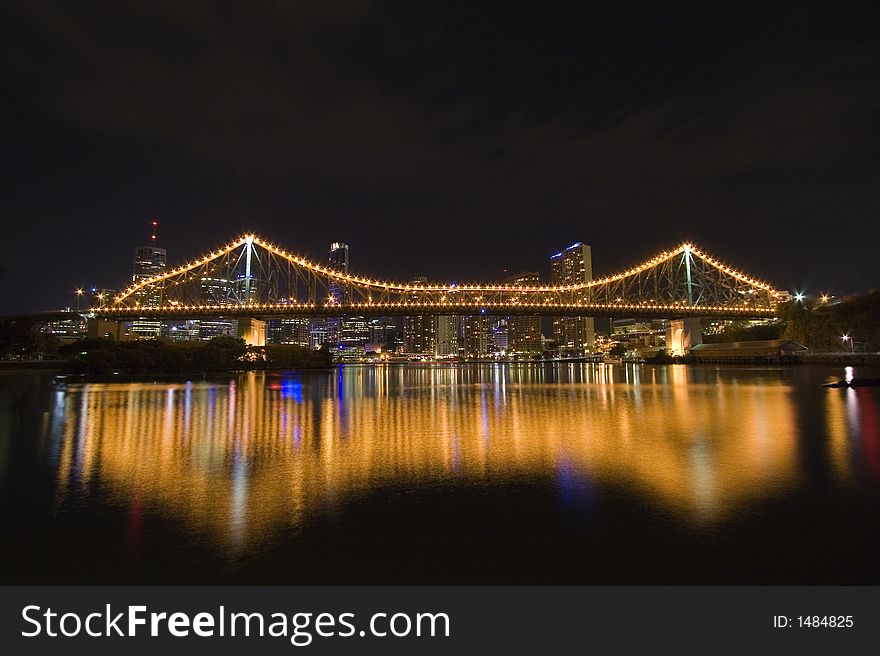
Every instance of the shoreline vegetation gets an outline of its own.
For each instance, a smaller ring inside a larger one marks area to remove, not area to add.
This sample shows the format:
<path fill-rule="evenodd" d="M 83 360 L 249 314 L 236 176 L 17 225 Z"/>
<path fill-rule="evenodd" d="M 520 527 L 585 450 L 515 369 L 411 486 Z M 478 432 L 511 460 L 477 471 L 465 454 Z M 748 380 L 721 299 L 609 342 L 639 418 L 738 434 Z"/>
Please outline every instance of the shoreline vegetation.
<path fill-rule="evenodd" d="M 156 340 L 128 341 L 117 342 L 109 339 L 88 339 L 61 347 L 58 354 L 66 360 L 62 370 L 66 374 L 110 374 L 114 372 L 129 374 L 206 374 L 218 372 L 240 370 L 301 369 L 326 369 L 332 365 L 329 349 L 313 350 L 291 345 L 268 345 L 264 347 L 250 347 L 240 338 L 222 336 L 203 343 Z"/>

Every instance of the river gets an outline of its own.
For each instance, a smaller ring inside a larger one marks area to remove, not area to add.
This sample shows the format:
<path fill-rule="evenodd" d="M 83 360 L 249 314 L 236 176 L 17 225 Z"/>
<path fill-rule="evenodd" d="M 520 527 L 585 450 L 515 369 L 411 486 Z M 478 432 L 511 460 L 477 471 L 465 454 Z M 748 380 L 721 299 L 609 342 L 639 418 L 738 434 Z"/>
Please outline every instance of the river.
<path fill-rule="evenodd" d="M 880 388 L 828 389 L 821 384 L 847 376 L 878 376 L 877 370 L 814 366 L 607 365 L 561 364 L 402 365 L 348 366 L 321 372 L 249 372 L 204 379 L 138 382 L 65 383 L 46 373 L 0 374 L 0 552 L 3 583 L 547 583 L 559 584 L 880 583 Z"/>

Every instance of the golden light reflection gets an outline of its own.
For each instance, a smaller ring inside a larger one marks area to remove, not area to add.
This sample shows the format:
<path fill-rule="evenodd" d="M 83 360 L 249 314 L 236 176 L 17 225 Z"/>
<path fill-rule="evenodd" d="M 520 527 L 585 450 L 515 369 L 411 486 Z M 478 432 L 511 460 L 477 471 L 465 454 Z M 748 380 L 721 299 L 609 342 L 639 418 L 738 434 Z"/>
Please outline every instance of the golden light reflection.
<path fill-rule="evenodd" d="M 58 455 L 58 498 L 89 488 L 96 478 L 121 506 L 148 506 L 237 550 L 258 543 L 280 527 L 295 527 L 340 503 L 385 487 L 489 480 L 497 484 L 525 477 L 558 479 L 562 467 L 594 483 L 611 483 L 632 489 L 692 521 L 713 523 L 769 493 L 796 484 L 796 424 L 788 387 L 771 383 L 723 385 L 693 380 L 685 367 L 578 365 L 549 368 L 510 365 L 346 367 L 330 374 L 286 375 L 251 372 L 224 383 L 139 384 L 92 384 L 69 388 L 55 407 L 48 448 Z"/>

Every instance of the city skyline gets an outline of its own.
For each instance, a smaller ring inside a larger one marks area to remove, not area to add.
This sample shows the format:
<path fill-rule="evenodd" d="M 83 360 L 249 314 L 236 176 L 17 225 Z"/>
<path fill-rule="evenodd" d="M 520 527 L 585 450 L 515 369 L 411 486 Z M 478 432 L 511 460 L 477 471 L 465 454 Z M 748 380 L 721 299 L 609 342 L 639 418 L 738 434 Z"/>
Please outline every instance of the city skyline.
<path fill-rule="evenodd" d="M 131 282 L 137 282 L 152 275 L 156 275 L 167 266 L 185 266 L 188 260 L 175 260 L 172 246 L 172 258 L 168 257 L 168 246 L 155 231 L 157 220 L 148 222 L 155 229 L 149 245 L 140 245 L 135 247 L 135 275 L 123 274 L 117 276 L 119 284 L 114 287 L 108 287 L 105 283 L 111 283 L 115 280 L 102 280 L 95 284 L 69 285 L 72 294 L 76 295 L 77 289 L 90 290 L 93 294 L 99 291 L 117 291 L 123 289 Z M 494 278 L 486 277 L 465 281 L 456 281 L 454 275 L 448 279 L 432 279 L 418 274 L 409 277 L 414 281 L 444 284 L 450 283 L 517 282 L 528 284 L 552 283 L 554 278 L 552 266 L 533 266 L 516 274 L 510 275 L 507 268 L 501 270 Z M 350 267 L 350 243 L 337 240 L 329 242 L 329 263 L 331 268 L 347 273 L 369 276 L 372 272 Z M 544 263 L 547 257 L 536 257 L 534 264 Z M 154 255 L 161 260 L 161 265 L 151 260 Z M 606 275 L 614 275 L 619 271 L 608 271 Z M 202 252 L 208 252 L 212 249 L 207 245 Z M 590 247 L 581 241 L 575 244 Z M 336 252 L 344 252 L 344 256 L 339 256 Z"/>

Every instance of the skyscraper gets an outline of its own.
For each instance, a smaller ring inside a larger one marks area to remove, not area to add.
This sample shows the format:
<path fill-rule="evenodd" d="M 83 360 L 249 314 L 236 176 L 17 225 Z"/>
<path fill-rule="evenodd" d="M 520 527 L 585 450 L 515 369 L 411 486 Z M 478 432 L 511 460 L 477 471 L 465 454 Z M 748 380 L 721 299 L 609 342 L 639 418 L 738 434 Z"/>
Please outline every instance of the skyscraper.
<path fill-rule="evenodd" d="M 432 316 L 422 315 L 420 316 L 408 316 L 404 318 L 404 352 L 409 354 L 434 355 L 436 347 L 436 318 Z M 412 279 L 412 284 L 417 285 L 425 284 L 428 280 L 422 276 Z M 419 300 L 418 292 L 411 292 L 411 298 L 415 301 Z"/>
<path fill-rule="evenodd" d="M 490 338 L 489 351 L 495 353 L 507 353 L 509 346 L 509 332 L 508 317 L 496 316 L 489 319 Z"/>
<path fill-rule="evenodd" d="M 395 352 L 402 344 L 402 332 L 398 325 L 398 323 L 393 317 L 377 317 L 368 321 L 369 338 L 369 342 L 376 346 L 391 352 Z"/>
<path fill-rule="evenodd" d="M 328 261 L 329 269 L 347 274 L 349 270 L 349 248 L 347 244 L 340 242 L 333 242 L 330 246 Z M 334 352 L 338 350 L 340 343 L 342 324 L 342 316 L 326 318 L 326 340 L 331 346 Z M 347 286 L 332 280 L 329 284 L 329 300 L 338 305 L 346 305 L 349 299 Z"/>
<path fill-rule="evenodd" d="M 510 316 L 508 320 L 508 349 L 511 354 L 533 354 L 540 353 L 542 349 L 541 321 L 540 317 L 532 316 Z M 539 274 L 535 272 L 522 272 L 509 277 L 506 282 L 511 285 L 526 286 L 536 286 L 540 284 Z"/>
<path fill-rule="evenodd" d="M 138 247 L 134 253 L 132 283 L 137 284 L 147 279 L 160 275 L 165 272 L 167 261 L 167 250 L 157 246 L 157 232 L 158 222 L 154 219 L 151 224 L 152 228 L 151 245 Z M 152 339 L 161 335 L 162 321 L 140 319 L 132 322 L 129 332 L 138 338 Z M 163 297 L 161 284 L 152 285 L 137 293 L 134 297 L 136 302 L 143 306 L 154 307 L 161 305 Z"/>
<path fill-rule="evenodd" d="M 366 344 L 369 340 L 369 332 L 366 319 L 362 316 L 341 316 L 327 318 L 327 339 L 338 358 L 344 361 L 356 361 L 363 357 Z M 347 274 L 349 270 L 349 246 L 341 242 L 335 242 L 330 245 L 328 260 L 330 268 L 336 271 Z M 333 281 L 329 283 L 329 293 L 334 302 L 339 305 L 348 305 L 351 301 L 351 291 L 346 284 Z"/>
<path fill-rule="evenodd" d="M 461 321 L 460 317 L 452 315 L 447 315 L 436 317 L 435 355 L 441 357 L 459 356 L 460 346 Z"/>
<path fill-rule="evenodd" d="M 310 322 L 309 318 L 303 317 L 290 317 L 288 318 L 274 319 L 269 321 L 267 327 L 267 342 L 274 344 L 282 344 L 299 346 L 303 348 L 310 348 Z"/>
<path fill-rule="evenodd" d="M 166 249 L 150 245 L 138 247 L 135 252 L 133 264 L 133 272 L 132 281 L 136 284 L 146 279 L 163 274 L 166 268 L 167 256 Z M 160 286 L 152 286 L 138 297 L 139 302 L 143 305 L 155 306 L 161 304 L 162 295 Z"/>
<path fill-rule="evenodd" d="M 489 318 L 484 314 L 464 316 L 461 324 L 462 346 L 461 351 L 464 356 L 473 358 L 478 357 L 483 357 L 489 353 L 490 339 L 490 327 Z"/>
<path fill-rule="evenodd" d="M 578 285 L 592 280 L 592 271 L 591 248 L 581 242 L 577 242 L 560 252 L 550 257 L 552 280 L 553 285 Z M 593 349 L 595 335 L 593 317 L 554 317 L 553 322 L 553 336 L 563 355 L 574 356 L 581 356 Z"/>
<path fill-rule="evenodd" d="M 199 289 L 202 303 L 209 306 L 223 305 L 233 302 L 235 285 L 232 281 L 222 277 L 206 277 L 201 278 L 199 282 Z M 231 336 L 236 334 L 237 324 L 236 320 L 212 318 L 212 319 L 200 319 L 198 336 L 199 340 L 208 341 L 214 337 L 225 336 Z"/>

